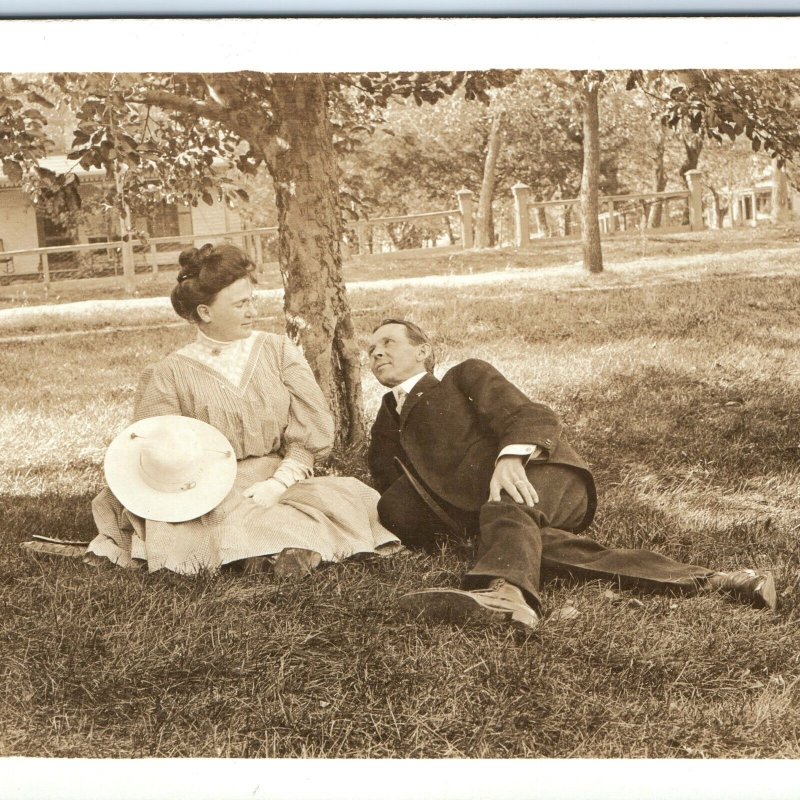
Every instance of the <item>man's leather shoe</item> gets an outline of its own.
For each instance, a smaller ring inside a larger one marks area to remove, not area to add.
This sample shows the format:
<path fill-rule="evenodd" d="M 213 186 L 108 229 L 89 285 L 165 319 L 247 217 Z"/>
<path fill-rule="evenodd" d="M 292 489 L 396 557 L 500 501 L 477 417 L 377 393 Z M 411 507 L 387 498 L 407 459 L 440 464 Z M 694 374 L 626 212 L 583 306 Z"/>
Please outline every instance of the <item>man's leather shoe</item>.
<path fill-rule="evenodd" d="M 708 579 L 709 585 L 717 591 L 733 594 L 759 607 L 767 608 L 773 611 L 777 609 L 777 599 L 774 578 L 770 573 L 759 574 L 752 570 L 747 569 L 730 572 L 718 572 L 711 575 Z"/>
<path fill-rule="evenodd" d="M 422 590 L 403 595 L 397 603 L 400 608 L 417 616 L 431 620 L 458 623 L 477 618 L 503 620 L 511 621 L 532 628 L 538 624 L 539 617 L 535 610 L 527 604 L 520 589 L 500 578 L 491 581 L 487 588 L 467 591 L 447 588 L 435 588 Z"/>

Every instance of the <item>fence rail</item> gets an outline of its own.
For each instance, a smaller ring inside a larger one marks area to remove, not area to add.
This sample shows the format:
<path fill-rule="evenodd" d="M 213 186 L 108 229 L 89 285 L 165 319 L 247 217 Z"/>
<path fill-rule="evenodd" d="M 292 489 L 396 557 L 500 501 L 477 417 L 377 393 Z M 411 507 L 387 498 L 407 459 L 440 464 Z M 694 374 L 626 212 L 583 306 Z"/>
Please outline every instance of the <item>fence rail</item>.
<path fill-rule="evenodd" d="M 4 284 L 14 280 L 42 280 L 46 285 L 55 280 L 62 280 L 74 277 L 98 277 L 121 274 L 121 243 L 119 239 L 76 244 L 9 250 L 0 253 L 0 263 L 5 262 L 6 267 L 2 276 Z M 264 236 L 277 236 L 277 227 L 261 227 L 238 231 L 216 232 L 200 235 L 167 236 L 149 238 L 146 243 L 139 241 L 133 243 L 136 273 L 149 272 L 157 274 L 161 266 L 177 266 L 179 253 L 185 248 L 210 241 L 229 241 L 239 243 L 260 269 L 265 262 Z M 33 255 L 39 259 L 36 270 L 20 271 L 14 270 L 14 259 Z"/>
<path fill-rule="evenodd" d="M 456 193 L 457 208 L 358 220 L 345 225 L 343 245 L 346 253 L 355 248 L 360 256 L 377 250 L 398 249 L 391 226 L 407 226 L 414 234 L 414 241 L 426 241 L 429 247 L 441 246 L 458 247 L 468 250 L 474 247 L 473 193 L 465 188 Z M 660 217 L 657 229 L 663 232 L 703 229 L 702 186 L 701 173 L 695 170 L 687 173 L 688 190 L 609 195 L 599 198 L 601 231 L 606 235 L 649 227 Z M 0 253 L 0 283 L 22 280 L 42 280 L 46 287 L 51 281 L 77 277 L 95 277 L 121 274 L 121 243 L 119 239 L 50 247 L 18 249 Z M 261 270 L 266 262 L 265 255 L 273 255 L 272 261 L 277 260 L 276 250 L 268 251 L 278 233 L 277 227 L 258 227 L 245 230 L 149 238 L 146 242 L 133 242 L 135 272 L 159 272 L 160 267 L 177 265 L 179 252 L 187 247 L 202 243 L 227 241 L 239 243 Z M 580 226 L 570 220 L 572 211 L 580 202 L 579 198 L 530 201 L 530 187 L 518 182 L 512 189 L 513 205 L 513 244 L 522 249 L 531 245 L 531 216 L 535 213 L 537 239 L 546 236 L 576 236 Z M 28 257 L 38 258 L 35 269 L 15 270 L 15 260 Z M 557 225 L 551 225 L 548 214 L 559 208 L 564 209 Z M 670 204 L 676 202 L 683 204 L 678 216 L 670 213 Z M 444 219 L 444 225 L 438 228 L 429 224 Z M 651 219 L 649 213 L 656 206 L 660 212 Z M 265 247 L 265 237 L 274 240 Z M 383 238 L 375 232 L 383 228 Z"/>

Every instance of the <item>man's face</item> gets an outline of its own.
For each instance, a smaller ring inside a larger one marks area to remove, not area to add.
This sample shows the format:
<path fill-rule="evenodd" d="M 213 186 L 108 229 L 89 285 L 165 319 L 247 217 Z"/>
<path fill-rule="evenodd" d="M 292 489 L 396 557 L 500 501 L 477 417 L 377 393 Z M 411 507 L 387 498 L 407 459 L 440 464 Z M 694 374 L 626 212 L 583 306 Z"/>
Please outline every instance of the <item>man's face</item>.
<path fill-rule="evenodd" d="M 395 323 L 380 326 L 373 334 L 368 349 L 371 369 L 377 380 L 383 385 L 391 388 L 426 369 L 424 363 L 431 350 L 428 344 L 415 345 L 409 341 L 406 326 Z"/>

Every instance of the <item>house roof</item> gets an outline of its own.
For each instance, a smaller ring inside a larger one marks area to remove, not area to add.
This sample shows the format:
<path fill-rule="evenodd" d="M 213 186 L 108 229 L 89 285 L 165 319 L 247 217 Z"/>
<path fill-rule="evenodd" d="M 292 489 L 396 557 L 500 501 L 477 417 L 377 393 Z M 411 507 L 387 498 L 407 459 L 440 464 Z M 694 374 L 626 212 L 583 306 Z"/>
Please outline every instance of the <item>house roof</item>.
<path fill-rule="evenodd" d="M 38 160 L 39 166 L 59 174 L 71 172 L 80 178 L 82 182 L 98 182 L 106 179 L 106 171 L 102 168 L 91 168 L 87 170 L 81 167 L 78 161 L 68 159 L 66 154 L 60 155 L 51 155 Z M 12 188 L 21 186 L 19 182 L 10 180 L 5 174 L 0 173 L 0 188 Z"/>
<path fill-rule="evenodd" d="M 60 175 L 71 171 L 83 182 L 100 182 L 106 180 L 106 169 L 93 167 L 87 170 L 80 166 L 79 161 L 69 159 L 66 154 L 48 156 L 38 160 L 39 166 L 50 170 Z M 0 171 L 0 189 L 16 188 L 20 186 L 20 182 L 10 180 L 5 174 Z M 218 169 L 231 167 L 231 162 L 226 159 L 216 156 L 213 161 L 213 167 Z"/>

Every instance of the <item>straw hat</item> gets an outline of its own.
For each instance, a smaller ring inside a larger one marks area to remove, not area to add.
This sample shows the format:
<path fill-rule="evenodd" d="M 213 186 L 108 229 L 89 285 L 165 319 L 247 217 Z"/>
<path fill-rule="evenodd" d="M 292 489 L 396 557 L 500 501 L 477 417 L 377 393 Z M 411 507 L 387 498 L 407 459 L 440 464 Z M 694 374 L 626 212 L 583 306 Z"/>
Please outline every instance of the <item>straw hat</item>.
<path fill-rule="evenodd" d="M 124 507 L 134 514 L 147 519 L 168 522 L 179 522 L 197 518 L 215 508 L 226 496 L 234 484 L 237 468 L 235 453 L 225 436 L 213 426 L 194 418 L 176 415 L 164 415 L 143 419 L 131 425 L 117 435 L 108 448 L 104 462 L 105 477 L 111 491 Z"/>

